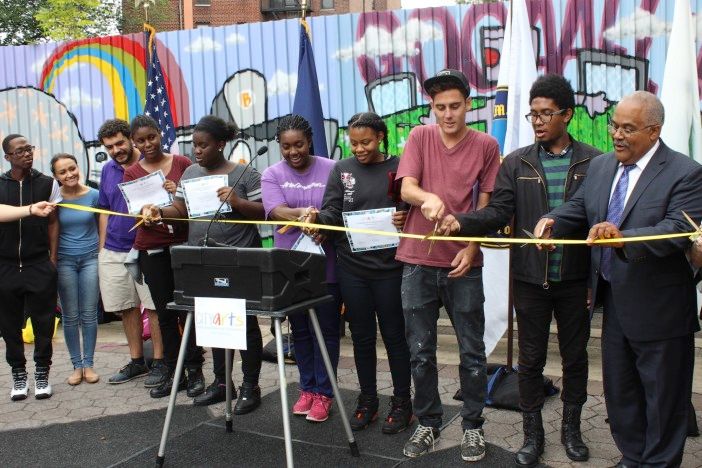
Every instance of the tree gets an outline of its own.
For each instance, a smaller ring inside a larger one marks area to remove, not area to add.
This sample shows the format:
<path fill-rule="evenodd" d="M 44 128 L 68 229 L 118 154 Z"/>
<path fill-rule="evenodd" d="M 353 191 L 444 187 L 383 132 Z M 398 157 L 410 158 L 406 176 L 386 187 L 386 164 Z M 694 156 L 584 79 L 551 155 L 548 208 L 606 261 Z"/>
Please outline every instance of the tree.
<path fill-rule="evenodd" d="M 133 7 L 130 2 L 124 2 L 124 10 L 121 19 L 120 29 L 124 34 L 128 33 L 139 32 L 143 30 L 143 23 L 147 22 L 146 17 L 145 10 L 148 11 L 148 23 L 152 25 L 157 31 L 177 29 L 179 24 L 173 24 L 173 20 L 175 19 L 173 7 L 168 0 L 135 0 Z M 145 3 L 149 6 L 145 9 L 144 7 Z"/>
<path fill-rule="evenodd" d="M 43 31 L 34 16 L 39 9 L 46 4 L 46 0 L 2 0 L 2 6 L 0 9 L 0 45 L 21 45 L 34 43 L 44 37 Z"/>
<path fill-rule="evenodd" d="M 60 41 L 113 34 L 118 34 L 117 25 L 119 12 L 119 3 L 115 0 L 42 0 L 46 3 L 37 11 L 35 17 L 46 37 L 52 40 Z"/>

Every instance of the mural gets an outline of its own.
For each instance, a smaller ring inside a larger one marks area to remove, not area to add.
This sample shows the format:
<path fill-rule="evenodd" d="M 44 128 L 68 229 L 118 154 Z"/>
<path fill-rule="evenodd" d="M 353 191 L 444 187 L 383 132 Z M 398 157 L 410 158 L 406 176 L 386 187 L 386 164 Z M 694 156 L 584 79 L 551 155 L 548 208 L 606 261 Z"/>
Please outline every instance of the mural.
<path fill-rule="evenodd" d="M 347 121 L 357 111 L 372 110 L 383 116 L 390 130 L 390 153 L 400 154 L 411 128 L 431 121 L 428 103 L 419 83 L 446 66 L 461 69 L 469 78 L 474 99 L 467 121 L 473 128 L 490 133 L 493 114 L 505 111 L 494 99 L 507 6 L 503 3 L 482 4 L 320 17 L 309 19 L 322 100 L 329 153 L 336 159 L 351 155 L 344 129 Z M 100 170 L 107 156 L 95 136 L 102 121 L 115 117 L 129 119 L 143 111 L 146 76 L 145 38 L 138 34 L 18 47 L 0 47 L 0 118 L 0 139 L 10 133 L 23 133 L 38 147 L 36 167 L 48 173 L 48 159 L 57 152 L 69 152 L 78 156 L 87 179 L 99 183 Z M 270 151 L 253 163 L 260 171 L 280 158 L 275 138 L 278 119 L 291 111 L 297 82 L 297 50 L 299 26 L 296 19 L 157 34 L 157 50 L 163 66 L 167 92 L 177 129 L 177 141 L 171 151 L 189 155 L 193 124 L 210 112 L 237 123 L 242 136 L 226 148 L 230 158 L 246 162 L 264 144 Z M 639 88 L 657 92 L 661 85 L 674 0 L 527 0 L 539 72 L 564 74 L 576 88 L 578 105 L 570 131 L 576 138 L 607 150 L 612 148 L 605 126 L 615 104 L 623 96 Z M 702 37 L 702 13 L 696 16 L 698 51 Z M 693 12 L 702 12 L 702 0 L 691 0 Z M 702 75 L 702 50 L 697 55 L 698 74 Z M 2 161 L 2 171 L 9 167 Z"/>

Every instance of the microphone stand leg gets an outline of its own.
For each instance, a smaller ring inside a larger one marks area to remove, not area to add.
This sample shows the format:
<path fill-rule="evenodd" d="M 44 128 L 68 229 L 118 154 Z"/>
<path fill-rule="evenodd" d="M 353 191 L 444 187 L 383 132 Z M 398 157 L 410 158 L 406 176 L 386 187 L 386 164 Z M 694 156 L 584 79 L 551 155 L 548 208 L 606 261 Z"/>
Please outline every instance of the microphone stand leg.
<path fill-rule="evenodd" d="M 165 458 L 165 450 L 173 412 L 175 405 L 180 379 L 182 375 L 188 339 L 191 332 L 193 317 L 193 311 L 188 311 L 185 323 L 179 351 L 175 370 L 173 376 L 173 383 L 168 405 L 163 429 L 156 462 L 158 466 L 163 466 Z"/>
<path fill-rule="evenodd" d="M 225 349 L 225 390 L 226 399 L 225 408 L 225 418 L 226 432 L 230 433 L 233 431 L 232 414 L 232 357 L 233 351 L 229 349 Z"/>
<path fill-rule="evenodd" d="M 281 403 L 284 431 L 287 468 L 294 468 L 290 423 L 288 407 L 287 390 L 287 384 L 285 370 L 281 321 L 280 317 L 274 317 L 273 319 L 275 330 L 275 335 L 277 356 L 279 376 L 279 380 Z"/>
<path fill-rule="evenodd" d="M 347 437 L 352 456 L 356 457 L 360 456 L 359 450 L 353 434 L 338 386 L 335 372 L 332 366 L 328 352 L 314 308 L 309 308 L 308 314 L 312 323 L 322 356 L 339 410 L 342 421 Z"/>

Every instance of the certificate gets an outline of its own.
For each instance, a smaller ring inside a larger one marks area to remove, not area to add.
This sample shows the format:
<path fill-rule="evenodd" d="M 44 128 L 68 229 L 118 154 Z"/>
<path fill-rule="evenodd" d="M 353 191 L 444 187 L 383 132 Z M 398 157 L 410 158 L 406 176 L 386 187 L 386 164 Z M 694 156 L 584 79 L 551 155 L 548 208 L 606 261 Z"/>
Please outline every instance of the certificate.
<path fill-rule="evenodd" d="M 140 214 L 142 207 L 149 204 L 152 204 L 159 207 L 163 207 L 171 205 L 173 200 L 172 195 L 163 188 L 165 179 L 163 171 L 159 170 L 146 176 L 130 181 L 117 184 L 127 204 L 129 214 Z"/>
<path fill-rule="evenodd" d="M 222 174 L 220 175 L 213 175 L 184 180 L 180 181 L 189 218 L 197 218 L 210 216 L 216 213 L 222 203 L 217 195 L 217 189 L 228 186 L 228 175 Z M 219 212 L 231 212 L 232 210 L 229 204 L 225 203 Z"/>
<path fill-rule="evenodd" d="M 311 237 L 304 234 L 301 234 L 299 238 L 295 242 L 291 248 L 292 250 L 310 253 L 317 254 L 326 255 L 322 247 L 314 242 Z"/>
<path fill-rule="evenodd" d="M 347 212 L 342 212 L 345 227 L 350 228 L 384 231 L 397 234 L 397 230 L 392 223 L 392 214 L 397 210 L 393 207 L 385 208 Z M 346 233 L 352 252 L 358 252 L 391 248 L 396 248 L 399 244 L 399 236 L 389 236 L 377 234 L 370 234 L 347 231 Z"/>

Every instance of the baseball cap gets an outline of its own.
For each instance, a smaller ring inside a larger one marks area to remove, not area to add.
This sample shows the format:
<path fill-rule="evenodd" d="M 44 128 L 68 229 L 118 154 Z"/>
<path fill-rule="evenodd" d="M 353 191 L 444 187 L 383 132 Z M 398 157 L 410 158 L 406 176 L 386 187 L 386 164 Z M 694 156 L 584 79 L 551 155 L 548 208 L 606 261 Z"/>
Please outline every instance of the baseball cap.
<path fill-rule="evenodd" d="M 450 83 L 456 85 L 458 88 L 466 91 L 466 95 L 470 96 L 470 87 L 466 76 L 460 71 L 452 69 L 445 69 L 438 72 L 435 76 L 425 80 L 423 84 L 424 90 L 428 93 L 429 88 L 438 83 Z"/>

